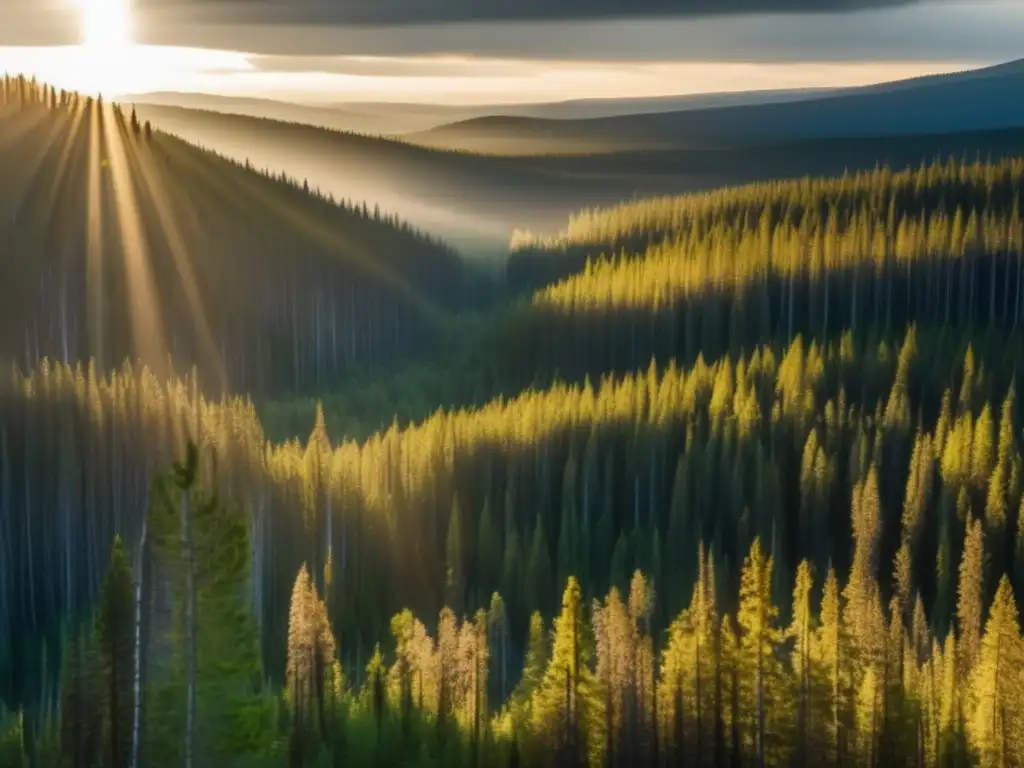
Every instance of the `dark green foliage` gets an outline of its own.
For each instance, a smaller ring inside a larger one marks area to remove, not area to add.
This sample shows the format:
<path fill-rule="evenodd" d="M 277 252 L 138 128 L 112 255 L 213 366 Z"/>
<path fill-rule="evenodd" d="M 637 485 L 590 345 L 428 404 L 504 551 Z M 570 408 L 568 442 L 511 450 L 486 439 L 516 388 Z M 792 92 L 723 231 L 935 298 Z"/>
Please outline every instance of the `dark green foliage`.
<path fill-rule="evenodd" d="M 97 666 L 95 701 L 101 710 L 103 734 L 100 759 L 109 768 L 128 768 L 132 741 L 132 717 L 134 706 L 132 683 L 134 674 L 134 625 L 132 575 L 122 540 L 118 536 L 114 541 L 107 574 L 101 587 L 97 609 L 94 647 Z"/>
<path fill-rule="evenodd" d="M 0 307 L 0 356 L 35 368 L 45 356 L 71 363 L 95 357 L 103 370 L 137 358 L 163 373 L 197 367 L 210 389 L 272 393 L 323 388 L 352 369 L 420 355 L 440 340 L 440 324 L 447 310 L 463 307 L 464 268 L 453 250 L 388 213 L 371 214 L 361 204 L 338 202 L 284 175 L 261 172 L 147 127 L 142 142 L 136 115 L 127 120 L 119 105 L 75 99 L 73 105 L 55 109 L 46 105 L 42 89 L 20 78 L 4 78 L 0 95 L 3 178 L 0 207 L 7 212 L 0 223 L 5 288 L 12 298 Z M 20 109 L 8 109 L 11 92 L 19 94 Z"/>
<path fill-rule="evenodd" d="M 318 405 L 309 441 L 268 442 L 249 399 L 204 397 L 197 378 L 160 380 L 140 366 L 109 374 L 43 361 L 29 376 L 14 372 L 0 383 L 0 631 L 44 634 L 68 609 L 96 602 L 107 542 L 120 532 L 135 540 L 153 473 L 186 456 L 156 487 L 150 520 L 157 546 L 151 602 L 147 709 L 145 748 L 179 763 L 183 728 L 183 584 L 177 506 L 182 490 L 192 514 L 198 599 L 198 754 L 207 760 L 288 758 L 296 766 L 334 759 L 348 764 L 599 763 L 609 755 L 641 764 L 659 755 L 715 754 L 717 763 L 785 764 L 795 756 L 841 754 L 856 763 L 932 764 L 942 749 L 968 749 L 967 712 L 983 711 L 964 682 L 977 670 L 988 605 L 1004 573 L 1021 579 L 1020 420 L 1011 392 L 1023 371 L 1024 246 L 1018 193 L 1024 173 L 1017 161 L 761 187 L 604 214 L 589 227 L 613 243 L 647 230 L 655 243 L 643 257 L 599 263 L 470 333 L 467 346 L 490 346 L 484 381 L 446 393 L 508 392 L 474 409 L 445 409 L 416 423 L 403 419 L 367 438 L 332 444 L 330 425 L 348 420 Z M 283 691 L 287 728 L 277 728 L 269 690 Z M 11 670 L 31 655 L 20 647 L 0 659 Z M 567 583 L 549 654 L 547 628 Z M 30 686 L 5 682 L 16 697 Z"/>
<path fill-rule="evenodd" d="M 185 730 L 187 629 L 184 623 L 184 570 L 180 553 L 179 518 L 180 492 L 188 493 L 197 593 L 196 637 L 197 665 L 196 704 L 197 727 L 195 753 L 199 765 L 211 761 L 219 765 L 240 766 L 281 752 L 281 737 L 275 726 L 275 706 L 263 679 L 257 628 L 252 612 L 249 594 L 252 563 L 247 519 L 237 504 L 225 504 L 201 483 L 205 466 L 195 445 L 187 444 L 184 459 L 154 484 L 149 524 L 156 544 L 155 575 L 171 615 L 169 624 L 158 610 L 153 615 L 147 654 L 151 664 L 145 711 L 161 715 L 146 718 L 142 759 L 165 759 L 180 763 Z"/>
<path fill-rule="evenodd" d="M 101 680 L 97 674 L 97 664 L 94 637 L 82 628 L 72 627 L 69 631 L 64 650 L 64 665 L 61 675 L 60 738 L 62 764 L 72 768 L 89 768 L 99 756 L 102 731 L 102 719 L 103 711 L 99 706 L 99 687 Z"/>

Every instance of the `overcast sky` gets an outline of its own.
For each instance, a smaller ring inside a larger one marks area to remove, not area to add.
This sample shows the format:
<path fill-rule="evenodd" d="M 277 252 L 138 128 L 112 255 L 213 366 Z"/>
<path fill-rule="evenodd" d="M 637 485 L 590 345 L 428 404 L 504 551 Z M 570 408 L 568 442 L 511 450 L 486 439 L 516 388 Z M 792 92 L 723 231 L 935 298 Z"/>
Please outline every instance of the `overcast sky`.
<path fill-rule="evenodd" d="M 1024 0 L 587 0 L 130 0 L 136 43 L 209 49 L 204 53 L 128 68 L 150 76 L 152 89 L 218 90 L 249 95 L 291 93 L 301 100 L 363 97 L 380 89 L 393 99 L 413 97 L 421 86 L 436 93 L 455 92 L 474 102 L 490 91 L 504 101 L 521 101 L 527 90 L 541 88 L 550 99 L 590 96 L 587 78 L 605 77 L 608 95 L 672 93 L 750 88 L 848 85 L 1024 58 Z M 64 56 L 37 48 L 78 43 L 81 20 L 75 3 L 112 0 L 0 0 L 0 63 L 0 68 L 35 66 Z"/>

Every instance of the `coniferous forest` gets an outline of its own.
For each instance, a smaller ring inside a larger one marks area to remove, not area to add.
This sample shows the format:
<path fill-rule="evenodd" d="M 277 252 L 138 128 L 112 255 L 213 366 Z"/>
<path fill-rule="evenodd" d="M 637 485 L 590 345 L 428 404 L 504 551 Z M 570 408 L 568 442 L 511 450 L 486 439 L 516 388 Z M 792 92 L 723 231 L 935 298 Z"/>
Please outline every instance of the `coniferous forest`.
<path fill-rule="evenodd" d="M 554 238 L 518 233 L 512 246 L 541 288 L 470 307 L 461 287 L 474 278 L 451 249 L 397 220 L 215 156 L 138 122 L 129 109 L 8 77 L 0 94 L 5 168 L 54 181 L 2 198 L 0 346 L 0 755 L 0 767 L 317 766 L 1024 766 L 1024 647 L 1018 603 L 1024 592 L 1024 254 L 1024 158 L 987 162 L 951 158 L 830 178 L 772 182 L 580 213 Z M 139 298 L 149 281 L 159 304 Z"/>

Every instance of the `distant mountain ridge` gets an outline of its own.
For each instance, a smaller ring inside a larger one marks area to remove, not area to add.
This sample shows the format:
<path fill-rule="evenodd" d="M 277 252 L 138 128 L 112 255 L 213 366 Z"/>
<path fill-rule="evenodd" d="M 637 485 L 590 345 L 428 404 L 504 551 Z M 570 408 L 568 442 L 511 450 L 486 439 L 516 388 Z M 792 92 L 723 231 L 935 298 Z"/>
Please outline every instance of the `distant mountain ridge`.
<path fill-rule="evenodd" d="M 548 119 L 584 119 L 615 116 L 801 100 L 825 93 L 831 89 L 789 89 L 638 97 L 575 99 L 552 102 L 516 104 L 486 104 L 463 106 L 400 102 L 341 102 L 317 105 L 275 99 L 168 91 L 137 94 L 126 97 L 124 101 L 147 107 L 178 107 L 299 123 L 338 131 L 399 137 L 406 134 L 422 132 L 453 123 L 496 115 Z"/>
<path fill-rule="evenodd" d="M 706 109 L 624 115 L 578 120 L 563 120 L 510 116 L 490 116 L 444 126 L 406 137 L 422 145 L 507 154 L 574 153 L 713 147 L 802 139 L 906 135 L 999 129 L 1024 126 L 1024 59 L 992 67 L 817 94 L 809 98 L 777 103 L 716 106 Z"/>

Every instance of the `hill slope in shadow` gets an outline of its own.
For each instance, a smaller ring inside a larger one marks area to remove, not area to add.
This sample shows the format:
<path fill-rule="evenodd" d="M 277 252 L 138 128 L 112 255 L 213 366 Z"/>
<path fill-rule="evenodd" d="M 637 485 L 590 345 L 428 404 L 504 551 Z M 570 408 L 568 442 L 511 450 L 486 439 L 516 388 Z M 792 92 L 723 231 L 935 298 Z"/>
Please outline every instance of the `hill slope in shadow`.
<path fill-rule="evenodd" d="M 211 387 L 259 392 L 315 386 L 352 367 L 409 355 L 432 343 L 432 321 L 460 305 L 464 297 L 464 264 L 451 248 L 391 216 L 357 204 L 342 206 L 283 177 L 270 177 L 172 137 L 135 126 L 120 108 L 71 95 L 61 102 L 50 88 L 36 92 L 24 84 L 4 91 L 0 113 L 0 162 L 5 178 L 0 190 L 0 280 L 9 298 L 0 307 L 0 357 L 34 369 L 44 357 L 71 363 L 95 358 L 101 369 L 139 358 L 152 367 L 186 370 L 194 364 Z"/>
<path fill-rule="evenodd" d="M 568 216 L 584 207 L 604 206 L 639 197 L 690 192 L 766 178 L 791 178 L 811 174 L 835 174 L 887 163 L 897 167 L 916 165 L 937 155 L 1000 156 L 1024 152 L 1019 131 L 1003 130 L 821 138 L 722 138 L 715 147 L 662 146 L 655 134 L 638 138 L 629 147 L 613 151 L 600 150 L 601 142 L 559 142 L 565 153 L 520 155 L 477 154 L 418 146 L 406 141 L 334 131 L 308 125 L 168 106 L 139 105 L 139 114 L 182 138 L 274 172 L 283 171 L 339 198 L 364 199 L 456 244 L 466 255 L 503 258 L 514 230 L 548 231 L 559 228 Z M 725 115 L 770 108 L 804 109 L 814 101 L 806 100 L 792 103 L 681 112 L 659 116 L 671 122 L 683 115 Z M 874 88 L 882 94 L 917 89 L 919 85 L 909 82 Z M 955 82 L 992 77 L 991 72 L 952 76 Z M 558 125 L 596 125 L 603 121 L 567 121 Z M 628 124 L 642 118 L 628 117 L 605 122 Z"/>
<path fill-rule="evenodd" d="M 465 251 L 501 253 L 515 227 L 545 228 L 559 225 L 569 213 L 583 206 L 610 204 L 635 195 L 668 193 L 725 181 L 666 177 L 662 174 L 639 174 L 620 166 L 611 174 L 602 173 L 602 162 L 585 163 L 584 173 L 552 163 L 546 158 L 491 157 L 429 149 L 392 139 L 326 130 L 307 125 L 175 107 L 138 105 L 138 114 L 162 129 L 243 162 L 287 173 L 339 198 L 356 198 L 396 212 L 420 228 L 438 233 Z"/>

